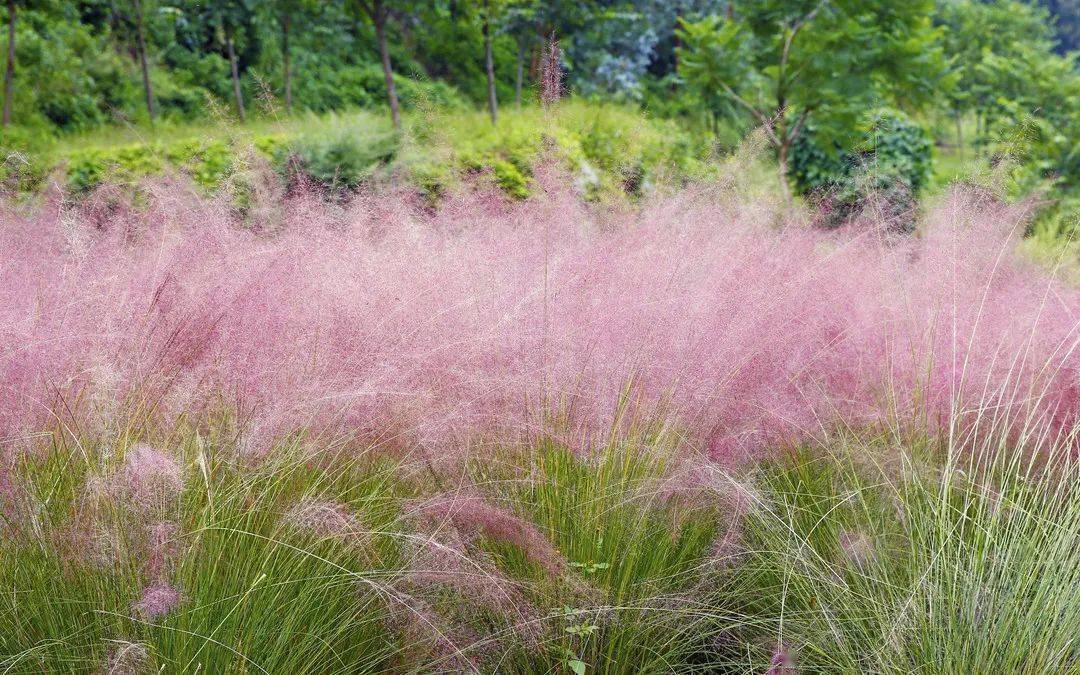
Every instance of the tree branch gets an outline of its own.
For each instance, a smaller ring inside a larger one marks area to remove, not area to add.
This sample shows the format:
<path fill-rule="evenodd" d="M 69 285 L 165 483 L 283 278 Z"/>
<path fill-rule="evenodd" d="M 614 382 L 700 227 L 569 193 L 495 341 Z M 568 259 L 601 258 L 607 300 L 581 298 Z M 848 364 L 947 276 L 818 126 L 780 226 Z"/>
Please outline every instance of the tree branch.
<path fill-rule="evenodd" d="M 772 121 L 761 111 L 736 93 L 729 85 L 722 81 L 718 81 L 721 87 L 727 95 L 749 111 L 763 126 L 770 141 L 776 146 L 780 146 L 780 140 L 776 135 L 773 129 Z"/>
<path fill-rule="evenodd" d="M 789 58 L 790 49 L 796 36 L 807 24 L 811 22 L 824 7 L 830 3 L 830 0 L 821 0 L 810 12 L 799 20 L 792 26 L 791 31 L 785 41 L 782 52 L 780 62 L 782 72 Z"/>
<path fill-rule="evenodd" d="M 813 106 L 805 108 L 801 113 L 787 135 L 787 139 L 789 142 L 796 139 L 806 121 L 813 110 Z"/>

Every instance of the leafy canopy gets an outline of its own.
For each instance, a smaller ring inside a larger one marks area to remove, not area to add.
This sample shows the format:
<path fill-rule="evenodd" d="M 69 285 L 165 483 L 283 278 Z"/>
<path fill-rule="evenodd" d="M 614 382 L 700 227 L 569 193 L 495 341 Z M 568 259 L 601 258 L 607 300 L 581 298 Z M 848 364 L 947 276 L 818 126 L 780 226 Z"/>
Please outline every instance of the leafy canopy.
<path fill-rule="evenodd" d="M 892 0 L 749 0 L 739 3 L 734 18 L 714 14 L 696 22 L 683 22 L 681 31 L 680 72 L 687 82 L 703 91 L 710 100 L 725 98 L 734 102 L 767 129 L 773 145 L 786 148 L 797 136 L 811 114 L 820 133 L 840 136 L 856 128 L 860 115 L 877 105 L 902 100 L 909 105 L 927 100 L 941 81 L 945 63 L 930 18 L 934 3 L 924 0 L 898 3 Z"/>

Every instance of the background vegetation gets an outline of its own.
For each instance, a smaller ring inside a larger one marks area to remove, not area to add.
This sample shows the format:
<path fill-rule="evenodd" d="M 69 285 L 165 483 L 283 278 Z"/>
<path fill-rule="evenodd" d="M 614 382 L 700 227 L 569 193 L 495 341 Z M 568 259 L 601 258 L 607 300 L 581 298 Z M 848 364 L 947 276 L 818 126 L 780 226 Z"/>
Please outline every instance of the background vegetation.
<path fill-rule="evenodd" d="M 798 191 L 826 201 L 834 223 L 874 191 L 889 187 L 897 214 L 908 211 L 925 188 L 996 171 L 1012 198 L 1036 194 L 1044 201 L 1037 227 L 1053 236 L 1072 233 L 1080 188 L 1080 82 L 1074 51 L 1080 19 L 1074 0 L 921 0 L 903 3 L 868 0 L 598 0 L 568 3 L 533 0 L 265 0 L 10 0 L 4 11 L 10 32 L 4 102 L 4 177 L 13 190 L 34 189 L 58 166 L 77 193 L 119 166 L 121 174 L 142 175 L 161 165 L 184 165 L 206 187 L 238 160 L 218 138 L 206 138 L 206 121 L 252 120 L 257 150 L 279 166 L 295 151 L 317 181 L 347 188 L 380 174 L 375 169 L 398 157 L 401 140 L 373 118 L 355 117 L 356 109 L 389 110 L 393 127 L 407 126 L 422 144 L 445 123 L 417 123 L 417 118 L 484 107 L 494 122 L 500 109 L 534 103 L 550 55 L 555 52 L 563 88 L 588 101 L 644 108 L 653 119 L 673 119 L 683 131 L 664 157 L 681 165 L 733 147 L 750 128 L 763 127 L 782 173 Z M 520 147 L 536 123 L 525 118 L 479 152 L 410 154 L 407 175 L 434 193 L 461 167 L 492 171 L 509 194 L 523 196 L 529 171 Z M 458 144 L 462 136 L 491 136 L 478 116 L 463 115 L 441 145 Z M 585 172 L 610 185 L 617 181 L 594 156 Z M 129 128 L 130 148 L 120 148 L 110 128 Z M 311 114 L 348 113 L 323 120 Z M 612 130 L 621 120 L 602 122 Z"/>

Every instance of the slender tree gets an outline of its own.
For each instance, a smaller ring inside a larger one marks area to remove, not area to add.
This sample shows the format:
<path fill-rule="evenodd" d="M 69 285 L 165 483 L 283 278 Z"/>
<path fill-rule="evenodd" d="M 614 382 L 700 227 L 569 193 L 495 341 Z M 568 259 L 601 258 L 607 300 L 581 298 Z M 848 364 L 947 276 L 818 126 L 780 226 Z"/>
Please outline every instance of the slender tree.
<path fill-rule="evenodd" d="M 16 56 L 15 48 L 17 8 L 17 0 L 8 0 L 8 38 L 7 59 L 4 82 L 4 105 L 0 126 L 5 127 L 9 125 L 11 120 L 14 91 L 15 62 Z"/>
<path fill-rule="evenodd" d="M 494 67 L 492 31 L 492 13 L 491 0 L 484 0 L 482 22 L 482 30 L 485 53 L 485 67 L 487 83 L 487 93 L 489 113 L 493 124 L 498 124 L 498 106 Z"/>
<path fill-rule="evenodd" d="M 281 32 L 281 48 L 284 98 L 286 109 L 291 114 L 293 105 L 292 94 L 292 77 L 290 53 L 290 35 L 292 18 L 290 13 L 286 12 L 281 14 L 279 21 Z"/>
<path fill-rule="evenodd" d="M 231 20 L 225 20 L 222 26 L 227 53 L 230 66 L 230 70 L 234 93 L 235 102 L 238 116 L 241 121 L 245 120 L 246 114 L 243 96 L 239 74 L 239 67 L 235 47 L 235 28 Z"/>
<path fill-rule="evenodd" d="M 246 113 L 240 77 L 240 67 L 236 45 L 236 33 L 237 27 L 250 21 L 252 13 L 247 0 L 205 0 L 197 6 L 200 17 L 215 35 L 214 42 L 224 47 L 226 57 L 229 63 L 230 74 L 237 116 L 242 121 L 246 118 Z M 245 39 L 252 40 L 251 29 L 245 30 Z"/>
<path fill-rule="evenodd" d="M 387 41 L 386 30 L 389 17 L 389 7 L 384 0 L 356 0 L 357 4 L 373 24 L 375 30 L 387 91 L 388 101 L 394 128 L 400 130 L 401 126 L 399 104 L 393 76 L 393 70 Z"/>
<path fill-rule="evenodd" d="M 515 85 L 515 103 L 516 107 L 521 107 L 526 71 L 526 59 L 536 41 L 536 28 L 538 11 L 537 6 L 537 0 L 506 0 L 507 5 L 501 22 L 504 31 L 514 37 L 517 47 Z"/>
<path fill-rule="evenodd" d="M 522 96 L 524 81 L 525 59 L 528 46 L 527 42 L 519 38 L 518 43 L 518 49 L 516 63 L 515 90 L 515 106 L 520 108 L 522 104 Z"/>
<path fill-rule="evenodd" d="M 293 81 L 291 44 L 295 27 L 303 23 L 297 24 L 298 19 L 303 19 L 311 10 L 311 0 L 276 0 L 272 6 L 280 33 L 280 41 L 283 82 L 283 94 L 286 110 L 291 112 L 293 108 L 293 94 L 292 87 Z"/>
<path fill-rule="evenodd" d="M 148 114 L 152 123 L 156 114 L 154 95 L 150 75 L 145 37 L 144 14 L 142 0 L 133 0 L 133 7 L 135 16 L 136 38 L 137 50 L 142 76 L 145 99 Z"/>

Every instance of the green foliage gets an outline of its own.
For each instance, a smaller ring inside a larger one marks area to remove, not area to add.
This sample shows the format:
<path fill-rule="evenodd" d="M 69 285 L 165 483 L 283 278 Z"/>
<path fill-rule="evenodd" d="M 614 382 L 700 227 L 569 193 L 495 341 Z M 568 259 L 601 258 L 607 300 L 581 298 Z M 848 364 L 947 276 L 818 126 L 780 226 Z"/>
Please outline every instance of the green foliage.
<path fill-rule="evenodd" d="M 333 192 L 353 189 L 372 177 L 377 169 L 389 163 L 397 153 L 399 140 L 395 133 L 362 128 L 339 120 L 332 120 L 325 128 L 302 134 L 290 143 L 279 146 L 275 153 L 277 164 L 290 170 L 297 169 L 327 189 Z"/>
<path fill-rule="evenodd" d="M 838 140 L 849 138 L 868 109 L 902 98 L 908 105 L 929 99 L 942 73 L 943 61 L 927 16 L 932 7 L 930 0 L 898 3 L 887 0 L 850 0 L 839 2 L 756 0 L 739 3 L 737 17 L 731 20 L 715 15 L 696 22 L 684 22 L 680 35 L 684 45 L 680 52 L 680 74 L 713 105 L 722 101 L 725 114 L 733 105 L 753 116 L 755 123 L 763 126 L 783 165 L 788 149 L 809 119 L 813 119 L 819 135 Z"/>
<path fill-rule="evenodd" d="M 534 108 L 507 112 L 498 128 L 480 114 L 443 112 L 409 118 L 404 138 L 392 132 L 387 122 L 362 114 L 315 116 L 271 132 L 237 133 L 228 138 L 174 132 L 175 138 L 152 142 L 85 144 L 67 152 L 66 170 L 68 188 L 80 195 L 107 181 L 131 186 L 146 177 L 174 170 L 192 178 L 204 190 L 215 191 L 246 164 L 243 155 L 251 149 L 263 156 L 286 178 L 298 172 L 335 194 L 353 189 L 365 182 L 390 178 L 379 169 L 394 166 L 433 203 L 470 176 L 487 175 L 509 197 L 522 200 L 531 194 L 533 170 L 539 161 L 553 162 L 572 173 L 584 196 L 591 199 L 636 197 L 646 193 L 657 180 L 678 182 L 706 176 L 708 145 L 699 144 L 675 123 L 646 119 L 627 108 L 566 103 L 557 110 L 541 111 Z"/>
<path fill-rule="evenodd" d="M 837 142 L 821 138 L 813 124 L 808 125 L 806 131 L 793 146 L 791 175 L 802 192 L 831 191 L 849 189 L 857 175 L 870 175 L 872 188 L 883 189 L 897 182 L 915 195 L 925 186 L 930 174 L 932 151 L 930 138 L 924 129 L 901 112 L 894 110 L 881 110 L 871 117 L 861 142 L 846 149 Z"/>
<path fill-rule="evenodd" d="M 170 171 L 177 171 L 189 177 L 200 187 L 208 191 L 219 189 L 237 169 L 240 155 L 250 146 L 267 157 L 272 157 L 284 141 L 281 136 L 270 134 L 249 139 L 229 141 L 211 138 L 187 138 L 173 141 L 150 143 L 132 143 L 114 146 L 81 148 L 72 152 L 66 167 L 67 186 L 77 195 L 85 194 L 101 184 L 109 183 L 132 187 L 143 179 Z"/>
<path fill-rule="evenodd" d="M 86 193 L 101 184 L 107 182 L 123 185 L 133 185 L 141 178 L 160 173 L 165 167 L 160 148 L 146 144 L 133 144 L 106 149 L 87 149 L 76 152 L 71 157 L 67 167 L 68 185 L 77 194 Z"/>
<path fill-rule="evenodd" d="M 509 196 L 516 199 L 523 199 L 529 196 L 528 184 L 529 180 L 516 165 L 511 162 L 500 159 L 492 159 L 491 168 L 497 185 Z"/>
<path fill-rule="evenodd" d="M 1051 28 L 1045 11 L 1015 0 L 997 0 L 986 2 L 963 1 L 941 4 L 936 21 L 946 28 L 943 41 L 957 79 L 957 85 L 948 92 L 948 103 L 954 116 L 975 115 L 980 133 L 976 143 L 1001 159 L 1019 161 L 1015 177 L 1022 191 L 1044 186 L 1046 180 L 1069 191 L 1080 186 L 1080 145 L 1076 141 L 1080 132 L 1080 74 L 1074 57 L 1055 55 Z"/>
<path fill-rule="evenodd" d="M 948 59 L 952 85 L 943 92 L 944 103 L 955 113 L 974 111 L 981 115 L 994 116 L 998 99 L 1004 94 L 1001 76 L 1008 74 L 997 68 L 986 68 L 989 61 L 1002 60 L 1012 62 L 1025 58 L 1025 54 L 1039 53 L 1049 55 L 1052 30 L 1045 13 L 1031 4 L 1012 0 L 957 0 L 937 3 L 934 22 L 942 27 L 941 42 Z"/>
<path fill-rule="evenodd" d="M 215 187 L 230 173 L 233 167 L 233 154 L 228 144 L 217 140 L 191 140 L 174 144 L 165 148 L 165 157 L 171 164 L 180 168 L 186 173 L 200 186 L 207 189 Z"/>
<path fill-rule="evenodd" d="M 928 182 L 931 170 L 932 146 L 929 136 L 923 128 L 899 111 L 882 109 L 871 117 L 863 139 L 855 147 L 844 148 L 838 142 L 820 138 L 812 123 L 793 145 L 790 173 L 800 191 L 828 204 L 828 224 L 839 225 L 849 216 L 858 213 L 872 200 L 879 209 L 886 209 L 888 213 L 883 214 L 897 229 L 908 230 L 914 225 L 915 199 Z"/>

